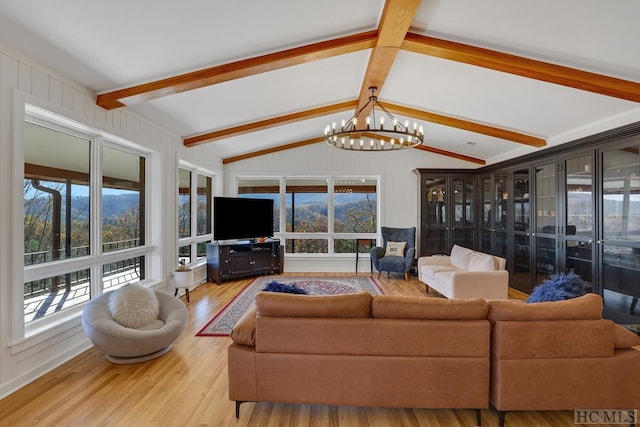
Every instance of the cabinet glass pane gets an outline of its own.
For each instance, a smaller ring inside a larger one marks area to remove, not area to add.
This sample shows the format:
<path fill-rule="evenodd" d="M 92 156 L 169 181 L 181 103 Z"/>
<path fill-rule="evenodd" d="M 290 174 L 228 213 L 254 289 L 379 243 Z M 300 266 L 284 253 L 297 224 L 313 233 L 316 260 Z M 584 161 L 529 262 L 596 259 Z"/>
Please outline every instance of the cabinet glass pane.
<path fill-rule="evenodd" d="M 593 157 L 591 155 L 567 160 L 565 165 L 566 177 L 566 206 L 565 231 L 566 239 L 565 266 L 567 271 L 573 271 L 577 274 L 589 285 L 593 285 L 593 255 L 595 194 L 593 190 L 594 175 L 592 169 Z"/>
<path fill-rule="evenodd" d="M 491 178 L 484 178 L 481 180 L 482 196 L 482 215 L 480 219 L 480 228 L 491 228 L 491 204 L 492 200 L 491 185 Z"/>
<path fill-rule="evenodd" d="M 495 229 L 507 229 L 507 219 L 508 207 L 507 207 L 509 196 L 507 190 L 507 176 L 495 176 L 495 189 L 496 187 L 495 196 Z"/>
<path fill-rule="evenodd" d="M 556 271 L 556 238 L 536 237 L 536 283 L 540 283 Z"/>
<path fill-rule="evenodd" d="M 526 234 L 514 234 L 514 266 L 513 275 L 511 278 L 511 282 L 512 286 L 524 292 L 530 292 L 531 288 L 530 247 L 530 237 Z"/>
<path fill-rule="evenodd" d="M 453 232 L 453 243 L 467 248 L 474 248 L 474 238 L 475 230 L 472 228 L 456 228 Z"/>
<path fill-rule="evenodd" d="M 613 310 L 620 312 L 628 319 L 629 323 L 640 323 L 640 304 L 638 304 L 638 298 L 640 298 L 640 282 L 637 277 L 640 277 L 640 249 L 623 246 L 604 245 L 603 252 L 602 268 L 603 294 L 606 309 Z"/>
<path fill-rule="evenodd" d="M 518 231 L 524 231 L 528 232 L 530 228 L 530 215 L 529 170 L 523 170 L 514 172 L 514 229 Z"/>
<path fill-rule="evenodd" d="M 442 179 L 426 179 L 426 192 L 425 196 L 427 201 L 426 225 L 444 225 L 446 222 L 446 181 L 443 177 Z"/>
<path fill-rule="evenodd" d="M 447 247 L 447 241 L 446 230 L 442 229 L 430 229 L 427 237 L 424 244 L 425 246 L 426 253 L 431 254 L 448 254 L 450 248 Z"/>
<path fill-rule="evenodd" d="M 592 239 L 593 233 L 593 216 L 594 198 L 593 187 L 592 156 L 586 156 L 566 161 L 566 190 L 567 194 L 566 217 L 566 235 L 578 235 L 584 237 L 588 240 Z"/>
<path fill-rule="evenodd" d="M 603 234 L 605 240 L 616 240 L 634 242 L 640 242 L 640 157 L 639 152 L 640 144 L 603 153 Z"/>
<path fill-rule="evenodd" d="M 454 225 L 461 226 L 466 226 L 473 225 L 473 183 L 471 182 L 455 179 L 457 180 L 453 180 L 454 204 Z"/>
<path fill-rule="evenodd" d="M 557 185 L 556 164 L 550 164 L 536 168 L 536 207 L 537 211 L 536 222 L 536 231 L 551 234 L 556 234 L 557 191 Z"/>

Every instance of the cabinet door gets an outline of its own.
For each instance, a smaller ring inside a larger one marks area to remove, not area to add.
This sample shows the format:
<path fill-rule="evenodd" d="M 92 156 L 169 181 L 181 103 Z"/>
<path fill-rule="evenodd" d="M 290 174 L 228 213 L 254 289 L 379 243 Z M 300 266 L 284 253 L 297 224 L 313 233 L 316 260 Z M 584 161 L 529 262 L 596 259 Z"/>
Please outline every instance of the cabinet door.
<path fill-rule="evenodd" d="M 437 254 L 444 254 L 449 253 L 449 249 L 447 241 L 447 233 L 449 228 L 447 204 L 447 179 L 444 177 L 440 178 L 425 178 L 424 183 L 424 199 L 422 217 L 423 235 L 421 239 L 421 256 Z"/>
<path fill-rule="evenodd" d="M 252 264 L 253 272 L 257 274 L 265 272 L 270 272 L 272 268 L 272 255 L 271 250 L 265 248 L 261 248 L 261 249 L 253 251 L 253 255 Z"/>
<path fill-rule="evenodd" d="M 598 241 L 601 257 L 601 284 L 606 316 L 622 323 L 640 323 L 640 231 L 640 143 L 636 142 L 629 145 L 604 151 L 601 160 L 602 177 L 601 220 L 601 237 Z"/>
<path fill-rule="evenodd" d="M 595 206 L 594 167 L 594 156 L 590 154 L 568 159 L 564 162 L 564 187 L 566 191 L 564 213 L 564 225 L 561 229 L 564 242 L 564 271 L 573 271 L 580 276 L 588 285 L 592 285 L 595 267 L 593 246 L 595 238 L 594 232 L 595 228 L 594 217 Z"/>
<path fill-rule="evenodd" d="M 250 274 L 252 270 L 252 255 L 251 251 L 232 251 L 229 257 L 230 271 L 230 275 L 241 275 Z"/>
<path fill-rule="evenodd" d="M 535 241 L 536 277 L 536 283 L 540 283 L 546 279 L 552 274 L 557 271 L 557 261 L 556 257 L 557 251 L 557 208 L 558 188 L 557 163 L 552 163 L 535 167 L 536 192 Z"/>
<path fill-rule="evenodd" d="M 451 200 L 453 203 L 452 214 L 451 241 L 448 246 L 451 247 L 455 244 L 468 248 L 476 248 L 475 239 L 476 231 L 474 214 L 475 206 L 474 199 L 475 195 L 474 180 L 467 178 L 452 178 L 452 195 Z"/>
<path fill-rule="evenodd" d="M 531 221 L 530 202 L 530 177 L 529 168 L 515 171 L 512 178 L 513 186 L 513 249 L 512 253 L 513 259 L 511 272 L 511 285 L 515 288 L 526 293 L 530 293 L 532 288 L 531 247 L 531 232 L 530 225 Z"/>
<path fill-rule="evenodd" d="M 508 176 L 505 174 L 497 174 L 494 178 L 494 207 L 493 214 L 494 223 L 492 237 L 492 249 L 491 253 L 495 255 L 506 259 L 508 256 L 508 242 L 509 222 L 508 220 L 510 201 L 508 189 Z"/>

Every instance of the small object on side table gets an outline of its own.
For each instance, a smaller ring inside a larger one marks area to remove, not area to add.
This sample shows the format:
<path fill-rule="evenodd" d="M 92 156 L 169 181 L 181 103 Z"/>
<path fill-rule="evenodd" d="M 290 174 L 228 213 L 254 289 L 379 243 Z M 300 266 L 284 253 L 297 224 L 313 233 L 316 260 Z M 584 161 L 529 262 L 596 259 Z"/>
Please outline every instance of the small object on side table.
<path fill-rule="evenodd" d="M 185 261 L 180 259 L 180 266 L 175 270 L 174 275 L 174 285 L 175 291 L 174 296 L 177 296 L 178 290 L 180 288 L 185 288 L 187 302 L 190 302 L 189 295 L 189 289 L 193 284 L 193 270 L 185 266 Z"/>

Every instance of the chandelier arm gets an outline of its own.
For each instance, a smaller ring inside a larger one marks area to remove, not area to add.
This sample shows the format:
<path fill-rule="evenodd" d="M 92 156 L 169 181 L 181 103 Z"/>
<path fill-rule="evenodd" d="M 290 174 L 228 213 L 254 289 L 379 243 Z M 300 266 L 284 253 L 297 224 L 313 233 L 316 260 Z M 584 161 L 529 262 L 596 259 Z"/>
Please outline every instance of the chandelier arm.
<path fill-rule="evenodd" d="M 395 120 L 397 118 L 387 110 L 381 103 L 377 102 L 377 103 L 381 110 L 387 114 L 391 120 Z M 407 130 L 407 127 L 405 126 L 398 120 L 397 124 L 398 124 L 401 129 Z"/>

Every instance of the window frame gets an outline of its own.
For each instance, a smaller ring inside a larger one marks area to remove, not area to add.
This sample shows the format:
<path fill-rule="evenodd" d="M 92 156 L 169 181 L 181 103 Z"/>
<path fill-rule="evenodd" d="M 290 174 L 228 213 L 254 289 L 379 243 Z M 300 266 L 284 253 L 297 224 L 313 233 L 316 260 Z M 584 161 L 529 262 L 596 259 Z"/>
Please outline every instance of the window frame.
<path fill-rule="evenodd" d="M 285 247 L 288 239 L 322 239 L 327 241 L 328 248 L 326 253 L 297 253 L 286 252 L 286 256 L 299 258 L 322 257 L 355 257 L 355 251 L 347 253 L 335 252 L 335 240 L 354 239 L 365 239 L 378 240 L 381 221 L 381 177 L 376 175 L 339 175 L 321 175 L 317 176 L 297 175 L 272 176 L 264 175 L 257 176 L 249 175 L 239 175 L 234 178 L 234 196 L 243 197 L 239 193 L 239 181 L 244 180 L 279 180 L 280 189 L 279 194 L 279 220 L 280 230 L 274 230 L 274 238 L 279 238 Z M 375 181 L 376 189 L 376 219 L 375 232 L 355 233 L 334 232 L 334 205 L 335 185 L 336 181 L 345 180 L 358 180 L 360 179 Z M 328 200 L 327 205 L 327 232 L 312 232 L 306 233 L 286 231 L 286 186 L 287 180 L 326 180 Z"/>
<path fill-rule="evenodd" d="M 160 176 L 158 153 L 150 148 L 101 130 L 96 126 L 83 123 L 86 119 L 70 118 L 68 113 L 58 113 L 57 108 L 50 106 L 43 107 L 25 96 L 17 96 L 15 104 L 13 158 L 15 167 L 12 173 L 14 188 L 22 188 L 24 180 L 24 131 L 25 123 L 29 122 L 88 140 L 90 144 L 89 177 L 90 212 L 89 219 L 90 255 L 24 266 L 24 193 L 16 191 L 12 196 L 13 203 L 12 216 L 13 231 L 12 236 L 14 257 L 12 261 L 14 289 L 11 301 L 12 313 L 12 352 L 17 352 L 29 347 L 28 342 L 37 343 L 53 332 L 55 328 L 79 317 L 86 303 L 80 303 L 26 323 L 24 312 L 24 283 L 87 269 L 90 273 L 90 298 L 94 298 L 103 293 L 103 265 L 138 257 L 145 257 L 145 279 L 139 282 L 147 286 L 161 280 L 161 273 L 154 273 L 162 265 L 162 256 L 158 245 L 153 243 L 158 240 L 151 231 L 158 229 L 159 221 L 151 217 L 151 206 L 160 206 L 160 193 L 153 191 L 150 185 L 152 178 Z M 145 158 L 144 185 L 144 231 L 144 245 L 107 252 L 102 252 L 102 182 L 103 176 L 102 147 L 109 147 Z"/>
<path fill-rule="evenodd" d="M 213 202 L 215 182 L 215 174 L 211 171 L 182 160 L 179 160 L 176 170 L 176 192 L 175 197 L 176 220 L 175 224 L 176 248 L 175 254 L 176 258 L 175 265 L 179 266 L 179 251 L 181 247 L 190 246 L 190 250 L 191 262 L 184 265 L 188 267 L 193 268 L 206 264 L 206 255 L 198 260 L 198 244 L 211 242 L 213 238 Z M 177 201 L 179 188 L 179 171 L 181 168 L 190 172 L 190 237 L 179 237 L 179 226 L 178 205 Z M 209 224 L 210 232 L 206 234 L 202 234 L 198 235 L 198 225 L 197 221 L 198 213 L 198 176 L 203 176 L 211 179 L 210 192 L 208 196 L 210 201 L 211 210 L 209 214 Z"/>

